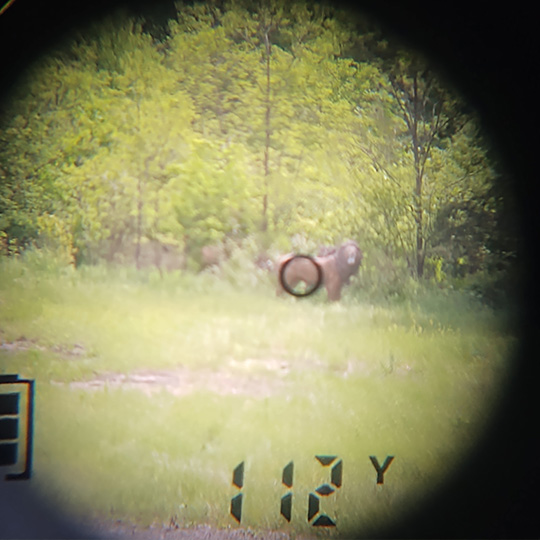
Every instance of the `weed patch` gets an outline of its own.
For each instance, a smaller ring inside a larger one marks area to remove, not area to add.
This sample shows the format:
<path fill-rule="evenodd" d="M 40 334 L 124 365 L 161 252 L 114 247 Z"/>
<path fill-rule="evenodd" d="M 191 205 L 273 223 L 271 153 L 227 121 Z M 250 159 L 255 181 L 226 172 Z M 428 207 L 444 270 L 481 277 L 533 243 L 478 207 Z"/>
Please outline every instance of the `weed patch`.
<path fill-rule="evenodd" d="M 82 520 L 115 521 L 158 527 L 210 525 L 219 528 L 239 526 L 230 513 L 231 499 L 241 491 L 231 483 L 233 469 L 244 461 L 245 475 L 242 527 L 282 531 L 287 534 L 319 534 L 307 519 L 307 500 L 316 487 L 328 482 L 330 472 L 315 459 L 315 455 L 336 455 L 343 461 L 343 484 L 324 501 L 324 511 L 337 520 L 339 534 L 371 528 L 414 507 L 450 476 L 486 426 L 510 369 L 514 339 L 509 331 L 503 331 L 496 312 L 457 293 L 418 295 L 418 301 L 367 303 L 350 300 L 335 304 L 275 297 L 273 288 L 240 289 L 213 276 L 170 276 L 160 282 L 97 268 L 55 276 L 53 271 L 29 269 L 18 261 L 3 265 L 0 286 L 0 371 L 36 379 L 35 482 L 57 505 Z M 280 514 L 280 501 L 287 489 L 281 482 L 283 467 L 293 460 L 295 469 L 291 523 Z M 376 456 L 381 464 L 389 454 L 395 457 L 380 486 L 370 456 Z"/>

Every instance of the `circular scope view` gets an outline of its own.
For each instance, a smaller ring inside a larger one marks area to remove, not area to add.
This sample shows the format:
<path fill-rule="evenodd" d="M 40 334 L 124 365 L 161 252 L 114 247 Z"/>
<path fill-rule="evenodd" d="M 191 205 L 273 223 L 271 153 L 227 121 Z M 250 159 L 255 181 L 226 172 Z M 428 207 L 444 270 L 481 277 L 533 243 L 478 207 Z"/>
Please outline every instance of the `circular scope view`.
<path fill-rule="evenodd" d="M 474 110 L 425 57 L 406 48 L 358 14 L 314 3 L 246 0 L 176 5 L 165 19 L 119 12 L 75 30 L 31 65 L 0 108 L 0 483 L 12 474 L 93 535 L 183 538 L 282 539 L 368 535 L 418 508 L 451 477 L 481 437 L 503 392 L 517 338 L 508 327 L 512 293 L 509 277 L 516 250 L 516 236 L 507 230 L 507 201 L 498 184 L 502 172 Z"/>

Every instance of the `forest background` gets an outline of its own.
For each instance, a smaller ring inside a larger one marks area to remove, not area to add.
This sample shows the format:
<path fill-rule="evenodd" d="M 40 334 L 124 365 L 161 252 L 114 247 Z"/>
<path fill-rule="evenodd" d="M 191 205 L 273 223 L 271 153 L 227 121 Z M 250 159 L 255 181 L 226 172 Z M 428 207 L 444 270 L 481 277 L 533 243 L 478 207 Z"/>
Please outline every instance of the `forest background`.
<path fill-rule="evenodd" d="M 362 246 L 365 257 L 358 288 L 371 294 L 395 295 L 414 288 L 421 281 L 468 289 L 489 301 L 499 301 L 516 255 L 517 235 L 512 219 L 512 201 L 504 186 L 509 185 L 473 111 L 428 60 L 387 40 L 368 21 L 328 6 L 297 3 L 210 2 L 204 5 L 177 5 L 176 17 L 166 22 L 131 17 L 121 13 L 81 33 L 69 36 L 64 45 L 36 63 L 2 107 L 0 121 L 0 251 L 6 256 L 47 251 L 61 264 L 83 265 L 103 262 L 195 271 L 203 267 L 202 247 L 217 247 L 220 261 L 230 260 L 243 267 L 285 251 L 317 252 L 318 247 L 353 238 Z"/>

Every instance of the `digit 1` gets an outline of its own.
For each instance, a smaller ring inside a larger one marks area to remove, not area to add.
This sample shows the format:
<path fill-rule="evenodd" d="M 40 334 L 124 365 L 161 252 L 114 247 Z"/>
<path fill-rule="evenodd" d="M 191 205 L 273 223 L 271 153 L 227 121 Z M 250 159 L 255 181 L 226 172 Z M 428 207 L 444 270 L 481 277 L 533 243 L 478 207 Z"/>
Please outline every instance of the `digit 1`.
<path fill-rule="evenodd" d="M 331 469 L 331 485 L 327 484 L 323 484 L 316 489 L 316 493 L 310 493 L 308 501 L 308 523 L 319 513 L 320 505 L 320 500 L 317 494 L 323 496 L 328 496 L 337 491 L 331 486 L 334 486 L 339 489 L 342 484 L 343 461 L 339 460 Z M 324 514 L 322 514 L 311 524 L 316 527 L 323 526 L 332 527 L 336 526 L 335 522 L 328 516 Z M 330 466 L 337 458 L 337 456 L 314 456 L 320 462 L 323 467 Z"/>
<path fill-rule="evenodd" d="M 234 496 L 231 500 L 231 514 L 239 523 L 241 522 L 242 506 L 242 501 L 243 495 L 241 492 Z M 244 462 L 242 462 L 233 470 L 233 478 L 232 483 L 241 490 L 243 486 L 244 478 Z"/>
<path fill-rule="evenodd" d="M 281 515 L 289 522 L 291 521 L 292 503 L 292 492 L 290 491 L 281 497 Z M 292 488 L 293 482 L 293 472 L 294 466 L 292 461 L 284 467 L 282 475 L 282 483 L 289 488 Z"/>

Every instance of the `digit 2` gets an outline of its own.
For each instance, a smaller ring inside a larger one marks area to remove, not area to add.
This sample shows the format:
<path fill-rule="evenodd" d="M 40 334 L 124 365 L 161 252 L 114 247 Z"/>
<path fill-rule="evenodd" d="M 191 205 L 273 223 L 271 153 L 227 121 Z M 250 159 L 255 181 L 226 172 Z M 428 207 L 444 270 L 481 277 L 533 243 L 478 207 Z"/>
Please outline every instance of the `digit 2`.
<path fill-rule="evenodd" d="M 314 490 L 317 493 L 310 493 L 308 500 L 308 522 L 310 522 L 319 514 L 320 508 L 320 500 L 318 495 L 323 496 L 328 496 L 336 491 L 333 486 L 338 489 L 342 486 L 343 464 L 342 460 L 340 460 L 332 466 L 330 484 L 323 484 Z M 311 525 L 317 527 L 322 526 L 332 527 L 336 526 L 335 522 L 327 515 L 321 514 Z M 327 467 L 336 461 L 337 456 L 314 456 L 320 462 L 323 467 Z"/>

